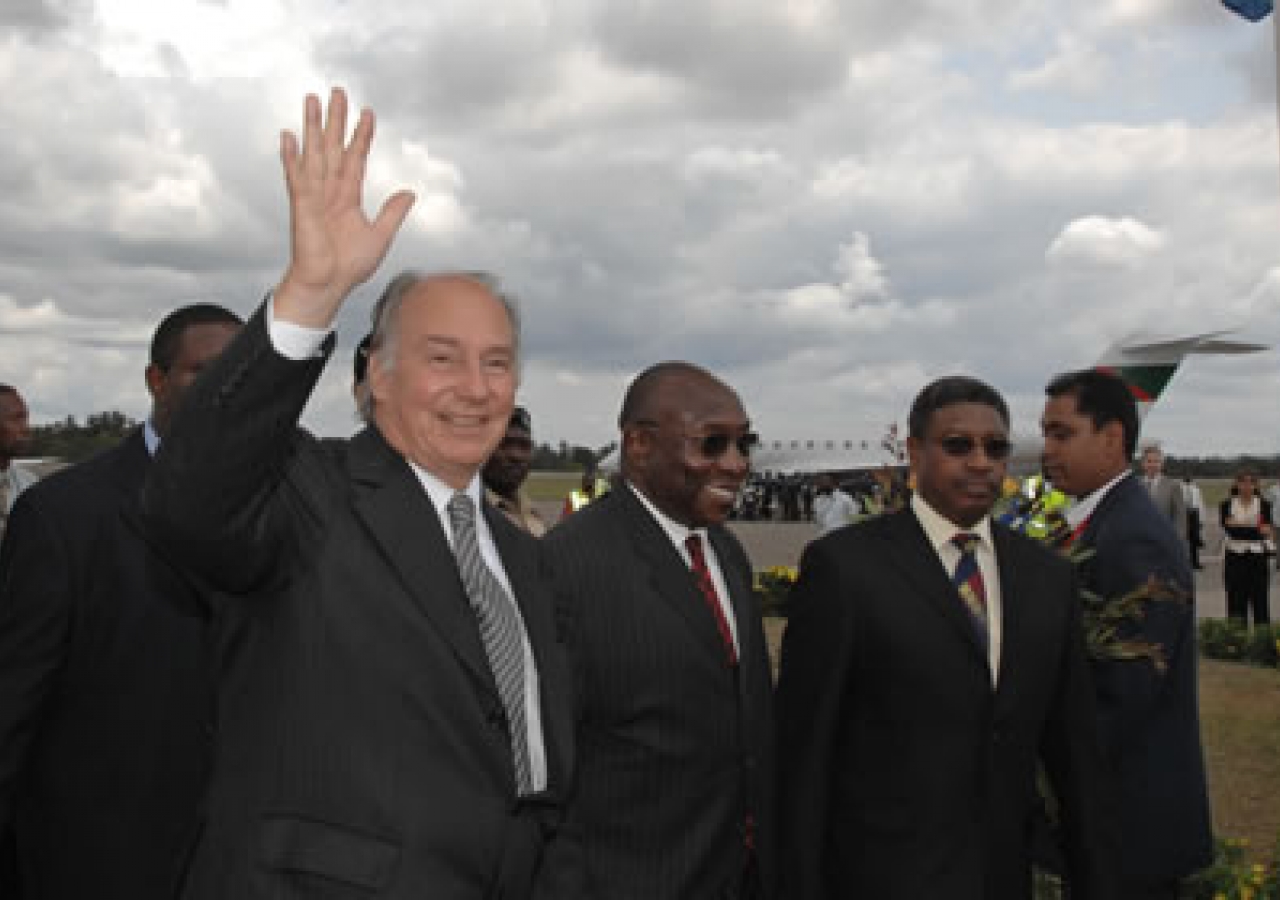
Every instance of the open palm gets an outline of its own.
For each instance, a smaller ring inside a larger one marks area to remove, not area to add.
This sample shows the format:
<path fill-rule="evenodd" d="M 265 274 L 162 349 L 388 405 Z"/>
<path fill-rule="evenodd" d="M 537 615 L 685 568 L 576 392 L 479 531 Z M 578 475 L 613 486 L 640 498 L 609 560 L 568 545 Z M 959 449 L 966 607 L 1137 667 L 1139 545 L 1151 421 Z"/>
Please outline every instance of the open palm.
<path fill-rule="evenodd" d="M 346 143 L 347 99 L 344 91 L 335 87 L 330 97 L 327 114 L 322 122 L 319 99 L 313 95 L 306 97 L 302 146 L 291 132 L 282 133 L 281 152 L 291 213 L 291 263 L 276 295 L 276 312 L 284 320 L 317 327 L 327 327 L 350 291 L 369 278 L 386 254 L 415 199 L 410 191 L 399 191 L 386 200 L 372 221 L 363 211 L 363 187 L 366 165 L 374 131 L 373 112 L 363 109 L 350 142 Z"/>

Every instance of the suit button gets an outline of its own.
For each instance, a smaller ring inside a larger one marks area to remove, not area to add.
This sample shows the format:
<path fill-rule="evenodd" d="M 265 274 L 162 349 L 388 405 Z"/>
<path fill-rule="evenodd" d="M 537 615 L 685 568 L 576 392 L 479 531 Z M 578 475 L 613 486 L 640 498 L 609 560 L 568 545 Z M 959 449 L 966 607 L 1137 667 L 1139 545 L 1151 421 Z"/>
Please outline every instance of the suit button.
<path fill-rule="evenodd" d="M 487 722 L 490 727 L 496 730 L 506 732 L 507 726 L 505 712 L 502 708 L 498 707 L 490 710 L 487 716 Z"/>

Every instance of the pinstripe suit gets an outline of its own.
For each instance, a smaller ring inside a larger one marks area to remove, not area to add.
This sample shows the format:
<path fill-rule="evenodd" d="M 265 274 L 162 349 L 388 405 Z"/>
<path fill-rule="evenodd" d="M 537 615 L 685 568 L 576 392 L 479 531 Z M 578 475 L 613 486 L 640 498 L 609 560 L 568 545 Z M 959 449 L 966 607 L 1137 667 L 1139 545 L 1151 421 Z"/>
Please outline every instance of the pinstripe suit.
<path fill-rule="evenodd" d="M 584 897 L 645 900 L 702 900 L 738 896 L 746 856 L 742 831 L 748 810 L 757 822 L 757 860 L 765 889 L 773 880 L 771 769 L 771 684 L 760 616 L 751 591 L 752 570 L 740 544 L 722 525 L 708 531 L 730 593 L 740 644 L 740 669 L 728 668 L 714 618 L 672 541 L 627 486 L 620 486 L 562 523 L 543 539 L 557 583 L 557 599 L 581 691 L 578 728 L 579 770 L 562 839 L 553 844 L 538 896 L 570 900 Z"/>
<path fill-rule="evenodd" d="M 549 585 L 543 580 L 538 543 L 486 507 L 486 518 L 522 614 L 538 668 L 551 791 L 518 800 L 505 715 L 472 612 L 438 516 L 413 471 L 372 427 L 348 441 L 316 441 L 294 425 L 323 365 L 322 359 L 291 362 L 273 350 L 260 312 L 193 387 L 150 473 L 145 501 L 151 534 L 169 556 L 232 596 L 222 607 L 217 760 L 201 839 L 196 847 L 184 896 L 191 900 L 287 900 L 370 897 L 386 900 L 513 900 L 527 896 L 571 761 L 569 674 L 556 639 Z"/>

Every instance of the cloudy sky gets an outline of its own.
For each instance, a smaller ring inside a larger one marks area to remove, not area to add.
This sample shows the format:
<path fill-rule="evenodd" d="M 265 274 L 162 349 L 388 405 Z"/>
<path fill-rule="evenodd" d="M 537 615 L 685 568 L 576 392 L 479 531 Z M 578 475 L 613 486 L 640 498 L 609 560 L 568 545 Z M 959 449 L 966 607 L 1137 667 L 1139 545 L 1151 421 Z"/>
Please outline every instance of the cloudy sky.
<path fill-rule="evenodd" d="M 341 84 L 380 115 L 369 199 L 408 185 L 420 199 L 383 270 L 342 313 L 339 350 L 307 413 L 318 433 L 350 433 L 349 358 L 385 277 L 400 267 L 491 269 L 520 297 L 526 325 L 523 400 L 533 411 L 537 437 L 597 445 L 610 441 L 620 393 L 631 375 L 657 359 L 689 358 L 736 385 L 765 437 L 879 436 L 929 377 L 960 371 L 984 377 L 1007 393 L 1019 430 L 1033 427 L 1051 373 L 1093 363 L 1108 342 L 1137 331 L 1171 335 L 1238 326 L 1249 338 L 1280 347 L 1280 166 L 1271 24 L 1251 25 L 1210 0 L 969 0 L 431 0 L 5 0 L 0 9 L 0 380 L 19 384 L 39 422 L 111 408 L 143 416 L 145 345 L 158 318 L 177 305 L 206 299 L 248 314 L 281 274 L 286 252 L 285 202 L 276 155 L 279 129 L 298 125 L 303 93 Z M 1280 350 L 1244 357 L 1191 359 L 1146 424 L 1176 454 L 1280 450 Z"/>

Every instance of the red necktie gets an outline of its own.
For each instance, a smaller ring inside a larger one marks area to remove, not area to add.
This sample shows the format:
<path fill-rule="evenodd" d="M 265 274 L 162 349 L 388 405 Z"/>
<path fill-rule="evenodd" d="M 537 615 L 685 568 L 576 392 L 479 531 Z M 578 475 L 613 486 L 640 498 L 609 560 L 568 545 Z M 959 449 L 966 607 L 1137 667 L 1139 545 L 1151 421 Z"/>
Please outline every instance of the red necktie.
<path fill-rule="evenodd" d="M 726 654 L 728 665 L 733 666 L 737 665 L 737 656 L 730 627 L 718 595 L 710 572 L 707 566 L 700 536 L 695 533 L 686 538 L 686 545 L 692 561 L 692 569 L 699 589 L 713 614 Z"/>

